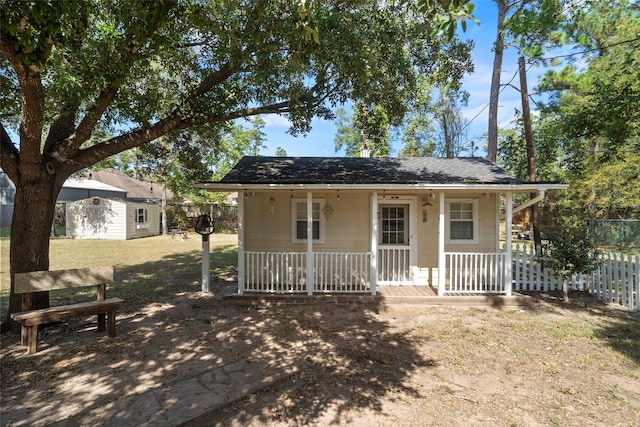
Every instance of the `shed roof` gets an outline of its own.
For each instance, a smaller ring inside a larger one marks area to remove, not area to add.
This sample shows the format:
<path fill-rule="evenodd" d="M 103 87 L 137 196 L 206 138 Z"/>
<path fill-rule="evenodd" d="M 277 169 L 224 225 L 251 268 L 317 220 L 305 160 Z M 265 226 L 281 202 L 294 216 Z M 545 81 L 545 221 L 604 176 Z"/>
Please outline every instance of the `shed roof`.
<path fill-rule="evenodd" d="M 509 174 L 486 159 L 474 157 L 458 158 L 415 157 L 411 158 L 362 158 L 340 157 L 279 157 L 245 156 L 218 182 L 201 183 L 194 186 L 215 191 L 233 191 L 237 189 L 275 188 L 297 188 L 301 187 L 316 188 L 417 188 L 422 187 L 439 188 L 504 188 L 525 187 L 529 190 L 565 187 L 557 184 L 526 183 Z"/>
<path fill-rule="evenodd" d="M 105 170 L 92 171 L 91 174 L 92 180 L 97 181 L 125 189 L 127 193 L 127 198 L 140 199 L 161 199 L 161 186 L 156 183 L 156 191 L 153 190 L 153 183 L 139 180 L 117 171 L 110 169 L 103 169 Z M 171 192 L 167 189 L 167 198 L 171 199 L 173 196 Z"/>
<path fill-rule="evenodd" d="M 383 184 L 450 183 L 520 183 L 521 181 L 507 173 L 484 158 L 445 158 L 425 157 L 403 158 L 363 158 L 341 157 L 266 157 L 246 156 L 219 182 L 224 183 L 241 183 L 312 184 L 316 183 L 333 184 Z"/>
<path fill-rule="evenodd" d="M 63 185 L 63 188 L 74 188 L 96 190 L 111 191 L 115 192 L 126 193 L 125 189 L 120 188 L 101 182 L 83 178 L 68 178 Z"/>

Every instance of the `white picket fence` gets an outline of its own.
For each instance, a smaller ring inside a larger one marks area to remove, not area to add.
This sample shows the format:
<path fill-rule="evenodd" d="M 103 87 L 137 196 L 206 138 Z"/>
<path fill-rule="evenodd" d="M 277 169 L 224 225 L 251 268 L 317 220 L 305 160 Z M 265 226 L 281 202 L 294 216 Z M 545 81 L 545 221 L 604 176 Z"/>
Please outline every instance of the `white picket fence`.
<path fill-rule="evenodd" d="M 615 252 L 608 251 L 600 253 L 598 269 L 591 274 L 577 274 L 570 278 L 568 285 L 570 289 L 579 290 L 587 290 L 602 301 L 619 304 L 633 310 L 640 310 L 640 255 L 625 255 Z M 562 278 L 549 269 L 545 269 L 536 259 L 535 246 L 522 244 L 513 246 L 513 291 L 556 291 L 562 289 Z"/>

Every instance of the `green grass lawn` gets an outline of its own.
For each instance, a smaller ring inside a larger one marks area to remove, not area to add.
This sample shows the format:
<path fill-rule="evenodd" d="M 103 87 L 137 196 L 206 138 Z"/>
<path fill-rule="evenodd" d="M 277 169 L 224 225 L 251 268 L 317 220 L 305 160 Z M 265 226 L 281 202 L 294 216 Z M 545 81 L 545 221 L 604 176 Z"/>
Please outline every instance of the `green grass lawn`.
<path fill-rule="evenodd" d="M 200 236 L 190 232 L 188 240 L 179 240 L 175 238 L 159 236 L 124 241 L 106 240 L 74 240 L 63 238 L 52 238 L 50 249 L 50 270 L 92 267 L 97 266 L 113 266 L 115 270 L 115 279 L 113 284 L 108 285 L 107 296 L 118 297 L 128 300 L 153 300 L 172 293 L 200 289 L 201 273 L 201 256 L 202 242 Z M 236 269 L 237 265 L 237 234 L 213 234 L 210 239 L 210 263 L 212 276 Z M 10 286 L 9 277 L 9 239 L 7 229 L 0 231 L 0 253 L 2 258 L 0 273 L 0 319 L 6 314 Z M 91 289 L 76 291 L 55 291 L 50 293 L 51 305 L 57 305 L 95 298 L 95 291 Z"/>

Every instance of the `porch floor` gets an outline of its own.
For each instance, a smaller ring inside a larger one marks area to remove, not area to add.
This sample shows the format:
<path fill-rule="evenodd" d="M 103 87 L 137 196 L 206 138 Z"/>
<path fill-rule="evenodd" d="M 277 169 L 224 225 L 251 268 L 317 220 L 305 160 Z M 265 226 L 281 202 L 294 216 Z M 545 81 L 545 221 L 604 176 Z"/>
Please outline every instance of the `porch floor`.
<path fill-rule="evenodd" d="M 526 307 L 532 305 L 533 300 L 530 296 L 514 293 L 510 296 L 490 294 L 469 294 L 447 295 L 441 297 L 437 296 L 437 291 L 434 287 L 428 286 L 408 286 L 380 285 L 376 289 L 382 304 L 387 311 L 404 310 L 413 310 L 425 306 L 445 306 L 511 308 Z"/>
<path fill-rule="evenodd" d="M 223 298 L 252 306 L 262 306 L 296 304 L 320 304 L 324 303 L 337 304 L 363 304 L 376 305 L 380 311 L 416 311 L 428 306 L 443 306 L 510 308 L 521 308 L 531 306 L 534 300 L 529 296 L 515 293 L 511 296 L 486 294 L 478 295 L 449 295 L 438 298 L 436 289 L 430 286 L 377 285 L 377 296 L 361 294 L 317 294 L 310 296 L 303 294 L 270 294 L 258 293 L 230 294 Z"/>

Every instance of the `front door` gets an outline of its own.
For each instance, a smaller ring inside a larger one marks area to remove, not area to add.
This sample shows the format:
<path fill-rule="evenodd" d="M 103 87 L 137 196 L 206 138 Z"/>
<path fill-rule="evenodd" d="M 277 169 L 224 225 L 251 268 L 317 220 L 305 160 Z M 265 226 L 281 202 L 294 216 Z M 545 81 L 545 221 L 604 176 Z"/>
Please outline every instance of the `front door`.
<path fill-rule="evenodd" d="M 382 285 L 395 284 L 412 284 L 412 264 L 411 237 L 410 204 L 400 203 L 389 203 L 381 201 L 379 205 L 379 226 L 377 267 L 378 275 L 378 283 Z"/>

